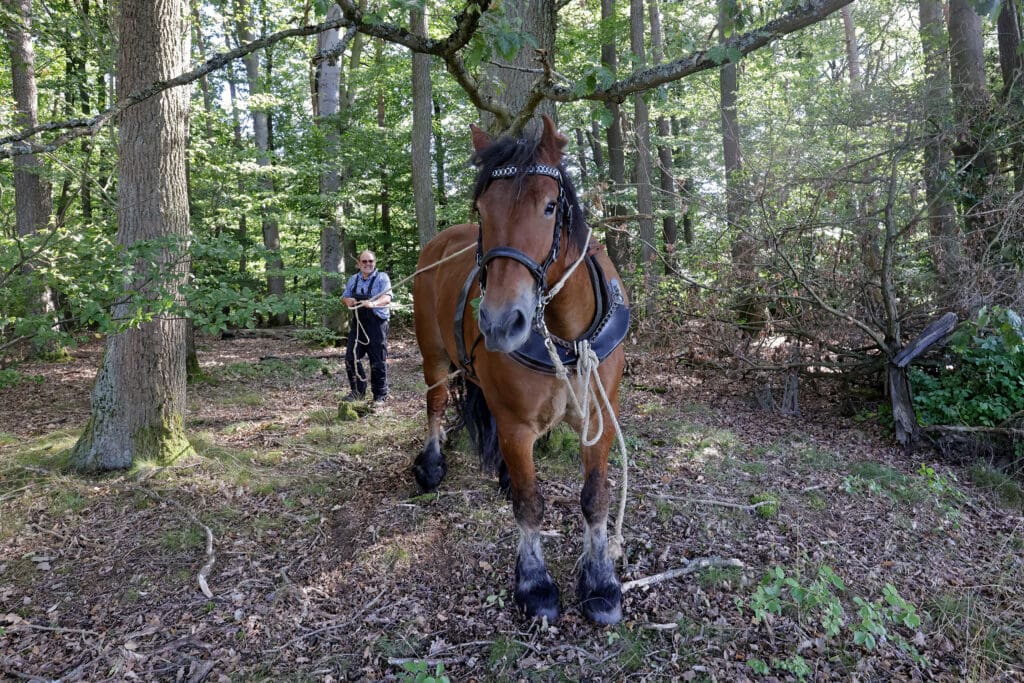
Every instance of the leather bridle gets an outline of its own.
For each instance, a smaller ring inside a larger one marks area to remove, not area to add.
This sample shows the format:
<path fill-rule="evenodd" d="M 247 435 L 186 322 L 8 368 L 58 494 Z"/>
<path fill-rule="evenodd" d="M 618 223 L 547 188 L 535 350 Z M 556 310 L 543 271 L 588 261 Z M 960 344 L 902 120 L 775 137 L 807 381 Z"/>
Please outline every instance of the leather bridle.
<path fill-rule="evenodd" d="M 479 282 L 482 293 L 486 285 L 487 264 L 498 258 L 506 258 L 514 260 L 524 266 L 535 280 L 538 296 L 541 300 L 547 291 L 547 272 L 559 256 L 562 224 L 565 220 L 571 221 L 571 208 L 565 195 L 561 172 L 557 167 L 544 164 L 533 164 L 522 169 L 516 166 L 504 166 L 494 169 L 490 175 L 490 180 L 513 178 L 521 173 L 525 175 L 544 175 L 557 180 L 559 190 L 551 249 L 543 263 L 538 263 L 521 251 L 509 246 L 496 246 L 484 253 L 482 248 L 483 230 L 482 219 L 478 221 L 479 228 L 477 245 L 476 262 L 479 269 Z"/>

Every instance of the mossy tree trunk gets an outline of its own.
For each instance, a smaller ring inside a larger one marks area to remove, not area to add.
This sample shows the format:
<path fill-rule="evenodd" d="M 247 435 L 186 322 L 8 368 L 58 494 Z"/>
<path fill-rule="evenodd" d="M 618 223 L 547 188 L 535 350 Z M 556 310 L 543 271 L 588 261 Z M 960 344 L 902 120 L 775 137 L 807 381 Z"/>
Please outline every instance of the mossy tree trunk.
<path fill-rule="evenodd" d="M 178 315 L 158 312 L 150 322 L 108 337 L 103 361 L 93 390 L 90 420 L 72 453 L 71 463 L 79 469 L 97 471 L 128 468 L 138 459 L 170 460 L 190 450 L 184 431 L 186 400 L 186 320 Z M 188 270 L 186 251 L 189 225 L 185 159 L 189 97 L 187 88 L 169 89 L 127 109 L 121 117 L 119 135 L 118 243 L 127 249 L 147 240 L 160 240 L 165 244 L 152 266 L 141 259 L 136 265 L 135 280 L 124 284 L 156 303 L 162 287 L 177 295 Z M 186 70 L 189 51 L 187 9 L 184 0 L 171 0 L 157 4 L 144 0 L 122 0 L 118 34 L 123 37 L 118 62 L 118 94 L 121 99 L 158 81 L 164 81 Z M 117 317 L 131 316 L 133 307 L 124 302 L 114 309 Z"/>

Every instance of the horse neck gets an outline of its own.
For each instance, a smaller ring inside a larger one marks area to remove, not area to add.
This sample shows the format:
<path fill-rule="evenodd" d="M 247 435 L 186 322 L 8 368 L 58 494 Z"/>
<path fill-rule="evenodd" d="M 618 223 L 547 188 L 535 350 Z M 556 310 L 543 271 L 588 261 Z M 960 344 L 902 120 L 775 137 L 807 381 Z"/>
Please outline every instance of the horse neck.
<path fill-rule="evenodd" d="M 571 340 L 581 336 L 591 326 L 596 310 L 596 301 L 588 269 L 585 263 L 581 263 L 570 276 L 561 290 L 546 307 L 545 321 L 551 333 L 561 338 Z M 565 262 L 563 256 L 563 264 L 566 270 L 571 265 L 572 261 Z"/>

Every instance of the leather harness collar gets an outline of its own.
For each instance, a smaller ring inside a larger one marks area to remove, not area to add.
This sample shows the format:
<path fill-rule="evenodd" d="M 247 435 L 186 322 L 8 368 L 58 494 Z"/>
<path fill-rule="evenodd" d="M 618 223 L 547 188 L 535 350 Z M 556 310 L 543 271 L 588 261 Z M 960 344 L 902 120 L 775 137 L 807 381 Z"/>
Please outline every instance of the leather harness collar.
<path fill-rule="evenodd" d="M 585 258 L 596 302 L 596 312 L 590 327 L 579 337 L 573 340 L 566 340 L 550 334 L 561 363 L 572 370 L 579 360 L 578 347 L 580 342 L 587 341 L 599 360 L 604 360 L 623 340 L 628 332 L 630 317 L 629 307 L 625 303 L 621 282 L 616 279 L 609 280 L 594 255 L 590 253 Z M 454 335 L 460 364 L 471 378 L 477 377 L 472 366 L 476 348 L 484 337 L 479 332 L 468 349 L 462 328 L 469 303 L 469 294 L 480 273 L 480 267 L 474 267 L 470 272 L 461 290 L 454 319 Z M 555 374 L 555 369 L 544 341 L 544 331 L 536 318 L 532 321 L 530 335 L 521 347 L 509 356 L 530 369 L 548 374 Z"/>

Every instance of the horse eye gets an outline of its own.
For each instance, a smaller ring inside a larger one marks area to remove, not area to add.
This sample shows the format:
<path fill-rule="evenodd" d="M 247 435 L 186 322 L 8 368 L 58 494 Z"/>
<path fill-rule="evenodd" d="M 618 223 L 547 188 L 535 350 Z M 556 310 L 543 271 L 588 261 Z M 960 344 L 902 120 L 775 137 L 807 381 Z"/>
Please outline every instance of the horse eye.
<path fill-rule="evenodd" d="M 556 203 L 553 201 L 549 201 L 545 208 L 544 212 L 545 216 L 550 216 L 554 214 L 556 209 Z"/>

